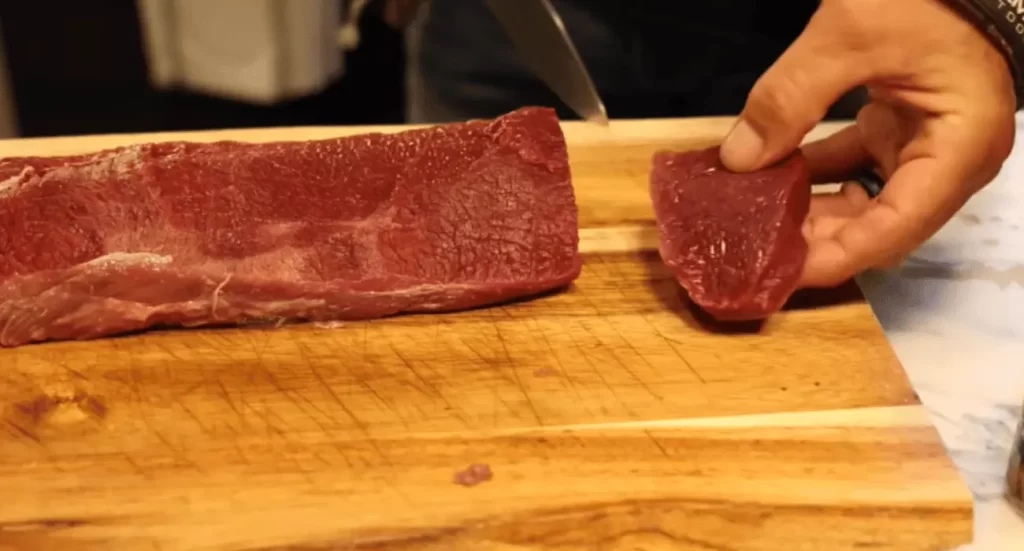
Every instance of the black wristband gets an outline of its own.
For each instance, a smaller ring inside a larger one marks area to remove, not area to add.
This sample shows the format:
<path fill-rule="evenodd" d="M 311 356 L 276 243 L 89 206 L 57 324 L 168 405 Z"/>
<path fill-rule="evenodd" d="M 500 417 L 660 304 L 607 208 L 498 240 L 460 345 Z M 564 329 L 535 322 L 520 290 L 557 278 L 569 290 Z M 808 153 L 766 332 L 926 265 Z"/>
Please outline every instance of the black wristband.
<path fill-rule="evenodd" d="M 1013 78 L 1017 99 L 1017 108 L 1021 108 L 1024 101 L 1024 0 L 947 0 L 950 5 L 978 26 L 1002 52 L 1006 58 Z"/>

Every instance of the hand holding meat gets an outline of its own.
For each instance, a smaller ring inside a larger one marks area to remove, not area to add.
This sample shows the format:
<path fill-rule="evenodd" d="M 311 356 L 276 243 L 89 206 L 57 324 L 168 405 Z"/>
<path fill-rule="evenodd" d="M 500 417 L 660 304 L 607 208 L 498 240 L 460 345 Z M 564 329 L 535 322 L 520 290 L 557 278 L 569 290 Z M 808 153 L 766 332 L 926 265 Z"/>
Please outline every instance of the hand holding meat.
<path fill-rule="evenodd" d="M 868 268 L 884 266 L 900 259 L 940 229 L 970 197 L 995 177 L 1011 150 L 1014 137 L 1015 94 L 1008 64 L 999 51 L 977 27 L 939 0 L 824 0 L 802 35 L 756 84 L 735 128 L 722 146 L 722 162 L 733 171 L 748 171 L 770 165 L 792 152 L 842 94 L 860 85 L 867 85 L 872 100 L 858 114 L 856 124 L 826 139 L 803 147 L 812 173 L 819 182 L 835 181 L 858 167 L 871 166 L 888 182 L 879 197 L 872 199 L 856 184 L 846 184 L 839 193 L 815 196 L 802 231 L 810 247 L 800 286 L 834 286 Z"/>

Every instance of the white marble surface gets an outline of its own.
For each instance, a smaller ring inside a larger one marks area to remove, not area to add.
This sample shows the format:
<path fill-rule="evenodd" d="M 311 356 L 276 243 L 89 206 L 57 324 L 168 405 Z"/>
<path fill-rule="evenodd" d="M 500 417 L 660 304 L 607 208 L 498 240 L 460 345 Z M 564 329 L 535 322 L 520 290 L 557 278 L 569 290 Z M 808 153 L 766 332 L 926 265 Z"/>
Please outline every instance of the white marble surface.
<path fill-rule="evenodd" d="M 861 284 L 922 401 L 926 405 L 953 459 L 975 498 L 975 542 L 961 551 L 1024 551 L 1024 521 L 1003 498 L 1010 446 L 1024 400 L 1024 116 L 1018 115 L 1017 145 L 999 177 L 969 202 L 956 218 L 897 269 L 862 276 Z"/>

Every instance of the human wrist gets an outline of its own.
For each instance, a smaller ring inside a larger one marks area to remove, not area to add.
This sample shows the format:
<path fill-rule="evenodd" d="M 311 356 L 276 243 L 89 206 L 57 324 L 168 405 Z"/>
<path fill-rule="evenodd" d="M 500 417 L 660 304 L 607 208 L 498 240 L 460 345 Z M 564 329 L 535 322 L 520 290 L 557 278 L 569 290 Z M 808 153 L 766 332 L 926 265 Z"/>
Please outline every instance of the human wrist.
<path fill-rule="evenodd" d="M 1006 60 L 1013 79 L 1018 109 L 1024 106 L 1024 0 L 943 0 L 949 5 L 978 27 L 1003 55 Z"/>

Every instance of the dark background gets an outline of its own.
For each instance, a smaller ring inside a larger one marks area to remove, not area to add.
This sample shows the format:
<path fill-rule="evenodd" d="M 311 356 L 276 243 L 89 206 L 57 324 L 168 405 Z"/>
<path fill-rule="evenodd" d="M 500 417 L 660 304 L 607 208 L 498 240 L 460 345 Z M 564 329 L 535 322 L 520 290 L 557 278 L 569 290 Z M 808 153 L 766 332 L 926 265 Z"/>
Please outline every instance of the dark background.
<path fill-rule="evenodd" d="M 403 122 L 404 86 L 404 49 L 401 34 L 387 27 L 369 8 L 361 19 L 361 46 L 346 56 L 344 77 L 320 94 L 269 107 L 257 106 L 185 92 L 160 92 L 150 88 L 135 2 L 131 0 L 102 0 L 51 2 L 5 0 L 0 3 L 0 20 L 21 137 L 81 134 L 293 125 L 332 125 Z"/>

